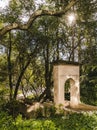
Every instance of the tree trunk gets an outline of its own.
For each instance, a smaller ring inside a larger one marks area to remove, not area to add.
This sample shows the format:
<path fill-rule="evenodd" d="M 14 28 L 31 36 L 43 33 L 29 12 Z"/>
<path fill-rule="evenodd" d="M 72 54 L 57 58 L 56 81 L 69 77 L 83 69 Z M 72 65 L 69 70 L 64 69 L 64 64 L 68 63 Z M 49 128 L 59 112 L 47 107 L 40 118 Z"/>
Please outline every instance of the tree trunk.
<path fill-rule="evenodd" d="M 15 88 L 14 95 L 14 99 L 16 100 L 17 95 L 20 84 L 20 83 L 25 72 L 30 63 L 31 60 L 30 57 L 24 68 L 22 69 L 17 81 Z"/>
<path fill-rule="evenodd" d="M 49 50 L 49 43 L 47 43 L 45 53 L 44 59 L 45 61 L 45 83 L 46 87 L 45 91 L 43 95 L 45 95 L 44 98 L 44 100 L 48 100 L 46 99 L 51 100 L 52 100 L 51 95 L 51 70 L 50 66 L 51 68 L 49 60 L 50 53 Z"/>
<path fill-rule="evenodd" d="M 11 100 L 13 95 L 12 94 L 13 90 L 12 81 L 12 68 L 11 59 L 12 45 L 11 36 L 11 32 L 9 32 L 9 43 L 7 55 L 8 67 L 8 76 L 9 80 L 10 94 L 10 100 Z"/>

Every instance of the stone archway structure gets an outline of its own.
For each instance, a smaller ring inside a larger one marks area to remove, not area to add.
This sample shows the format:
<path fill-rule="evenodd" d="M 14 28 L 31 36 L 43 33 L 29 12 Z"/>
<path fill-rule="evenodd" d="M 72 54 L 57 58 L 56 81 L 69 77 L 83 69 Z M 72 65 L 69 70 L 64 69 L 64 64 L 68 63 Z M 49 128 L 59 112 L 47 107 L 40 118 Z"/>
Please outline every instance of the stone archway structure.
<path fill-rule="evenodd" d="M 69 105 L 72 107 L 77 107 L 80 102 L 80 93 L 79 78 L 79 64 L 77 63 L 68 63 L 63 61 L 60 63 L 54 63 L 53 71 L 54 87 L 54 102 L 57 106 L 59 104 L 63 104 L 65 107 L 67 102 L 64 98 L 64 85 L 67 80 L 70 79 L 70 98 Z"/>

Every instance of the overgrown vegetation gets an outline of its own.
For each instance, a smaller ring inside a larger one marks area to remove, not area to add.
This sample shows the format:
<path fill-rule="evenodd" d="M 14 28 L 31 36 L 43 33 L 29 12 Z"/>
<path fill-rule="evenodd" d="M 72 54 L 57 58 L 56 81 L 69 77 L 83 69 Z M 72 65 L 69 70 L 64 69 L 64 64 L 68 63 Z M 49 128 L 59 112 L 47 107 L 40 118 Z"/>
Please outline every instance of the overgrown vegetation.
<path fill-rule="evenodd" d="M 82 65 L 80 66 L 81 70 L 80 83 L 81 89 L 81 101 L 88 104 L 97 105 L 97 0 L 79 0 L 81 1 L 73 0 L 68 0 L 64 1 L 60 0 L 45 0 L 45 3 L 39 3 L 37 4 L 35 0 L 9 0 L 9 6 L 4 9 L 5 10 L 0 9 L 0 45 L 4 45 L 5 50 L 4 54 L 0 52 L 0 130 L 59 130 L 97 130 L 97 113 L 93 113 L 91 112 L 78 114 L 74 113 L 66 113 L 61 108 L 62 106 L 60 104 L 58 111 L 52 104 L 50 107 L 45 105 L 39 108 L 31 113 L 27 114 L 27 108 L 34 104 L 35 102 L 39 102 L 44 103 L 48 101 L 53 101 L 53 78 L 52 74 L 53 70 L 53 63 L 56 61 L 66 60 L 64 61 L 78 62 Z M 68 16 L 74 14 L 76 20 L 69 25 Z M 23 94 L 22 98 L 17 96 L 22 93 Z M 24 22 L 23 19 L 26 20 L 28 19 L 28 21 Z M 68 88 L 68 82 L 67 84 L 67 90 Z M 67 98 L 68 100 L 69 94 Z"/>
<path fill-rule="evenodd" d="M 36 119 L 28 119 L 30 120 L 23 119 L 21 115 L 17 115 L 19 116 L 15 119 L 14 119 L 6 113 L 1 112 L 0 115 L 0 130 L 10 130 L 14 129 L 15 130 L 69 130 L 67 129 L 74 130 L 96 130 L 97 128 L 97 113 L 92 113 L 92 115 L 90 111 L 90 113 L 82 114 L 70 114 L 56 117 L 55 119 L 55 117 L 51 118 L 43 118 L 39 119 L 39 117 L 36 121 Z"/>
<path fill-rule="evenodd" d="M 41 3 L 36 6 L 35 1 L 27 1 L 23 2 L 20 0 L 16 1 L 16 0 L 12 1 L 10 0 L 9 5 L 5 10 L 1 10 L 0 19 L 1 17 L 0 26 L 1 30 L 0 31 L 0 35 L 1 37 L 0 42 L 6 49 L 5 53 L 0 56 L 0 83 L 4 85 L 9 88 L 9 92 L 10 100 L 15 100 L 17 97 L 19 89 L 20 91 L 21 89 L 25 99 L 27 98 L 28 92 L 32 93 L 33 99 L 37 100 L 42 102 L 48 100 L 53 100 L 53 96 L 52 92 L 53 86 L 53 80 L 52 76 L 53 68 L 53 62 L 60 60 L 72 61 L 73 62 L 78 61 L 81 65 L 81 83 L 82 101 L 87 102 L 87 98 L 90 103 L 96 105 L 97 93 L 96 95 L 97 85 L 95 71 L 97 67 L 97 42 L 96 37 L 97 33 L 96 28 L 97 24 L 96 19 L 96 1 L 90 0 L 88 2 L 83 0 L 77 2 L 71 1 L 70 2 L 66 1 L 46 1 L 47 5 Z M 69 26 L 68 15 L 74 14 L 76 20 L 71 24 Z M 30 20 L 30 22 L 25 22 L 28 24 L 24 24 L 22 17 L 25 14 Z M 69 6 L 68 11 L 61 13 Z M 31 15 L 34 11 L 35 15 Z M 7 26 L 3 27 L 8 23 L 8 28 Z M 59 15 L 57 11 L 60 11 Z M 44 12 L 45 16 L 42 16 Z M 36 14 L 39 13 L 39 16 Z M 86 76 L 89 74 L 90 76 Z"/>

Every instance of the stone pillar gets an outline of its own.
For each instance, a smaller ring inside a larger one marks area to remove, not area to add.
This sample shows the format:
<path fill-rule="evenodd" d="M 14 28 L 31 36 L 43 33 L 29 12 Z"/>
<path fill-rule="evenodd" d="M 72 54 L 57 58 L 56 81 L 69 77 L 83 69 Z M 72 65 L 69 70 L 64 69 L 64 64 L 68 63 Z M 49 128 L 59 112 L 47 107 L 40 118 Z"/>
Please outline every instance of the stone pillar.
<path fill-rule="evenodd" d="M 79 81 L 79 77 L 75 76 L 74 75 L 74 80 L 71 81 L 71 93 L 70 91 L 71 95 L 70 99 L 71 97 L 70 102 L 70 106 L 73 107 L 77 107 L 80 102 L 80 94 Z"/>
<path fill-rule="evenodd" d="M 64 104 L 64 77 L 62 76 L 60 76 L 60 67 L 58 66 L 54 66 L 53 74 L 54 84 L 54 102 L 56 105 L 60 104 Z"/>

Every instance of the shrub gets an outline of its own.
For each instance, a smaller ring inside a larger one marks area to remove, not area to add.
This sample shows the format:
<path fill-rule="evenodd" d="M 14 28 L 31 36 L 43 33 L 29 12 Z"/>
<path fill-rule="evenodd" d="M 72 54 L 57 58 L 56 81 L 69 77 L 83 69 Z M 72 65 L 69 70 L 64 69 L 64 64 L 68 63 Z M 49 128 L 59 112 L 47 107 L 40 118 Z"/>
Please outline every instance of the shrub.
<path fill-rule="evenodd" d="M 0 86 L 0 107 L 4 104 L 5 104 L 6 101 L 7 103 L 8 96 L 8 92 L 9 90 L 3 86 Z"/>
<path fill-rule="evenodd" d="M 12 101 L 8 101 L 3 107 L 4 109 L 2 110 L 6 110 L 4 111 L 9 112 L 7 113 L 13 116 L 15 119 L 18 115 L 19 114 L 23 114 L 21 115 L 25 117 L 26 115 L 26 109 L 27 109 L 25 104 L 19 101 L 13 100 Z"/>
<path fill-rule="evenodd" d="M 10 130 L 14 129 L 14 123 L 13 125 L 14 120 L 13 120 L 12 116 L 10 116 L 5 112 L 0 112 L 0 130 Z"/>
<path fill-rule="evenodd" d="M 22 115 L 18 115 L 16 119 L 14 120 L 11 115 L 10 117 L 7 113 L 3 112 L 1 112 L 0 115 L 0 130 L 13 130 L 11 129 L 18 130 L 96 130 L 97 128 L 97 113 L 90 112 L 86 113 L 82 113 L 78 114 L 76 113 L 65 115 L 64 115 L 57 117 L 53 117 L 37 119 L 28 119 L 30 120 L 22 118 Z"/>

